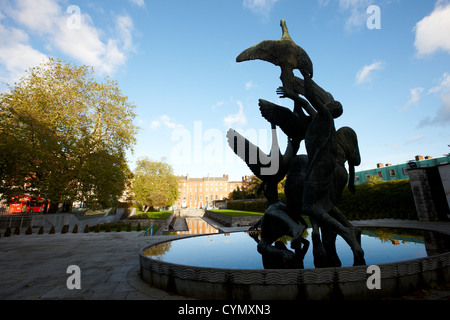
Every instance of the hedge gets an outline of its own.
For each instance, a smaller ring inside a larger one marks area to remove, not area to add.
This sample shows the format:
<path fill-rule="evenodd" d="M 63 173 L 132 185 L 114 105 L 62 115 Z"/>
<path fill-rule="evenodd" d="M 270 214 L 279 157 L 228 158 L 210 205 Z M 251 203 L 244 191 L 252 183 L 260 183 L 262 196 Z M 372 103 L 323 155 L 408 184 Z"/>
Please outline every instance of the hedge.
<path fill-rule="evenodd" d="M 356 193 L 352 194 L 345 188 L 340 201 L 337 206 L 346 217 L 350 220 L 379 219 L 387 218 L 417 220 L 418 219 L 413 196 L 409 180 L 397 180 L 393 181 L 383 181 L 373 184 L 363 184 L 355 186 Z M 261 212 L 265 212 L 268 207 L 268 203 L 266 200 L 260 201 L 252 201 L 244 201 L 228 202 L 228 209 L 244 211 Z M 283 203 L 285 198 L 284 194 L 279 194 L 279 201 Z"/>
<path fill-rule="evenodd" d="M 393 181 L 382 181 L 375 184 L 363 184 L 355 186 L 356 194 L 351 194 L 345 187 L 341 201 L 336 205 L 349 220 L 377 219 L 387 218 L 417 220 L 418 219 L 413 196 L 409 180 L 397 180 Z"/>

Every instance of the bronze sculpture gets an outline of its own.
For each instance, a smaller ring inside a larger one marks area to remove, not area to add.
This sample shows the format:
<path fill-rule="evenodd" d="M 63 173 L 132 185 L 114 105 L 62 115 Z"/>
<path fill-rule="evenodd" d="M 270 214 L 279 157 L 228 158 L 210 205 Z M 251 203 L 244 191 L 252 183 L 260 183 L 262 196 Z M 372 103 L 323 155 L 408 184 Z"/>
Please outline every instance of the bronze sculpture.
<path fill-rule="evenodd" d="M 271 123 L 272 131 L 277 125 L 288 137 L 288 146 L 284 155 L 278 154 L 279 166 L 277 172 L 270 174 L 261 174 L 258 170 L 264 167 L 258 156 L 250 163 L 249 149 L 261 151 L 245 139 L 239 143 L 247 145 L 246 156 L 241 157 L 266 186 L 265 194 L 270 204 L 263 217 L 251 230 L 261 229 L 261 239 L 257 239 L 259 252 L 269 261 L 284 261 L 287 266 L 301 266 L 300 261 L 310 244 L 302 237 L 307 226 L 301 214 L 308 215 L 312 225 L 313 254 L 316 267 L 341 266 L 335 247 L 336 235 L 340 235 L 352 249 L 354 258 L 354 265 L 365 265 L 364 252 L 361 247 L 360 230 L 352 225 L 339 210 L 336 205 L 347 182 L 350 191 L 354 193 L 354 167 L 360 164 L 360 157 L 356 133 L 350 127 L 343 127 L 336 131 L 333 120 L 343 113 L 342 105 L 312 80 L 313 70 L 311 60 L 304 49 L 295 44 L 289 35 L 285 20 L 280 20 L 283 33 L 281 40 L 266 40 L 244 51 L 236 58 L 237 62 L 259 59 L 273 63 L 281 68 L 280 79 L 283 85 L 276 92 L 283 98 L 290 98 L 294 103 L 294 111 L 262 99 L 259 100 L 261 115 Z M 285 192 L 286 204 L 280 203 L 274 193 L 274 186 L 286 176 Z M 292 237 L 291 246 L 295 253 L 276 242 L 283 234 Z M 296 155 L 302 139 L 305 143 L 307 155 Z M 304 79 L 293 76 L 293 69 L 299 69 Z M 229 138 L 229 144 L 237 154 L 236 141 Z M 345 166 L 345 161 L 349 164 L 350 178 Z M 276 151 L 275 139 L 275 135 L 271 149 Z"/>

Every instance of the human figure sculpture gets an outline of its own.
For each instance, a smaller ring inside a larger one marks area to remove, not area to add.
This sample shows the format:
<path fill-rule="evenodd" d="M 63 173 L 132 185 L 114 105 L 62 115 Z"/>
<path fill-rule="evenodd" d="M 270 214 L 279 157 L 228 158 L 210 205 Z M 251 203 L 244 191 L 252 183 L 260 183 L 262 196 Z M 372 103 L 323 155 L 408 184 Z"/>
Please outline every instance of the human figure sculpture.
<path fill-rule="evenodd" d="M 259 100 L 261 115 L 271 123 L 273 129 L 277 125 L 288 137 L 292 147 L 289 154 L 286 150 L 284 166 L 280 166 L 278 171 L 272 174 L 278 182 L 287 174 L 285 188 L 286 204 L 279 203 L 277 198 L 270 196 L 273 192 L 273 182 L 266 190 L 270 206 L 257 224 L 249 230 L 261 229 L 261 239 L 258 239 L 258 250 L 261 254 L 292 263 L 296 254 L 300 252 L 304 255 L 309 246 L 302 237 L 306 224 L 300 214 L 308 215 L 312 224 L 313 255 L 316 267 L 340 266 L 340 261 L 337 255 L 335 245 L 336 235 L 340 235 L 351 247 L 354 257 L 354 265 L 365 264 L 364 253 L 360 244 L 360 230 L 352 225 L 336 206 L 349 177 L 344 165 L 348 161 L 350 174 L 349 189 L 354 193 L 354 166 L 359 165 L 360 158 L 356 135 L 351 128 L 345 127 L 336 131 L 333 120 L 343 113 L 342 105 L 330 94 L 312 80 L 313 73 L 311 60 L 305 51 L 293 42 L 287 30 L 286 23 L 282 19 L 281 24 L 283 34 L 281 39 L 272 41 L 266 40 L 244 51 L 236 58 L 237 62 L 259 59 L 273 63 L 281 68 L 280 79 L 283 85 L 276 91 L 283 98 L 290 98 L 294 103 L 294 110 L 279 106 L 263 99 Z M 295 254 L 275 241 L 284 234 L 292 237 L 291 248 L 295 250 Z M 295 156 L 301 140 L 305 141 L 307 155 Z M 299 69 L 304 79 L 294 76 L 294 69 Z M 264 177 L 263 181 L 273 181 L 270 174 Z M 254 148 L 258 148 L 245 140 L 245 145 Z M 249 159 L 244 157 L 245 162 L 250 166 Z"/>

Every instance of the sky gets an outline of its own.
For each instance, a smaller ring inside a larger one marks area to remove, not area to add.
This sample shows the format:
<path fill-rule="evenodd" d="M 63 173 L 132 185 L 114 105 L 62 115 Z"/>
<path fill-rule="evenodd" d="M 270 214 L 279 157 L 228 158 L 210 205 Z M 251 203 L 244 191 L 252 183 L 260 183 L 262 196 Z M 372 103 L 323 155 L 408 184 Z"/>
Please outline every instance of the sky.
<path fill-rule="evenodd" d="M 26 70 L 51 57 L 75 64 L 92 66 L 99 81 L 108 77 L 117 81 L 122 91 L 136 106 L 136 125 L 140 127 L 134 151 L 128 153 L 129 167 L 133 169 L 137 160 L 146 157 L 158 161 L 163 159 L 172 165 L 175 174 L 199 177 L 229 175 L 230 180 L 240 180 L 242 176 L 251 174 L 245 163 L 233 153 L 227 143 L 226 132 L 231 127 L 268 153 L 272 138 L 270 124 L 259 114 L 258 99 L 264 99 L 292 109 L 292 101 L 278 97 L 276 90 L 280 85 L 280 67 L 258 60 L 236 63 L 239 53 L 263 40 L 276 40 L 281 38 L 280 20 L 285 18 L 291 38 L 309 54 L 314 66 L 314 80 L 344 106 L 344 114 L 335 121 L 335 127 L 350 126 L 357 132 L 362 161 L 357 171 L 374 168 L 377 163 L 401 164 L 413 159 L 417 155 L 440 157 L 450 151 L 450 0 L 247 0 L 117 0 L 99 1 L 38 0 L 0 0 L 0 91 L 7 90 L 6 83 L 12 84 L 23 76 Z M 285 149 L 287 138 L 281 130 L 276 131 L 281 150 Z M 306 153 L 302 144 L 299 154 Z"/>

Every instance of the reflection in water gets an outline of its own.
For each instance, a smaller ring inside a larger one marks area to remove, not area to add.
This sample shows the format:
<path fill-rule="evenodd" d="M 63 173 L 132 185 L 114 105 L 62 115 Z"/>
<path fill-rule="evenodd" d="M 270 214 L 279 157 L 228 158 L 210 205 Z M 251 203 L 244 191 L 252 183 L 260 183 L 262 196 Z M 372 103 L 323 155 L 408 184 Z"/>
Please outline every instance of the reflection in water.
<path fill-rule="evenodd" d="M 174 231 L 163 232 L 163 234 L 175 235 L 204 234 L 210 234 L 219 233 L 220 231 L 209 224 L 201 218 L 194 217 L 192 218 L 176 218 L 178 223 L 178 229 L 176 226 Z"/>
<path fill-rule="evenodd" d="M 299 260 L 292 260 L 287 264 L 281 266 L 279 261 L 269 261 L 257 251 L 257 245 L 258 233 L 237 232 L 229 234 L 216 234 L 170 241 L 147 249 L 144 254 L 163 261 L 184 265 L 203 267 L 241 269 L 288 268 L 315 268 L 312 250 L 306 250 L 300 264 L 294 267 L 291 263 Z M 362 228 L 361 244 L 364 250 L 367 265 L 395 262 L 425 257 L 431 255 L 450 252 L 450 236 L 428 231 L 401 229 L 395 230 L 387 228 Z M 351 249 L 339 235 L 336 240 L 336 248 L 343 267 L 353 265 L 353 255 Z M 289 258 L 296 254 L 290 246 L 290 238 L 285 236 L 279 239 L 277 245 Z M 305 234 L 306 240 L 311 241 L 311 234 Z"/>

